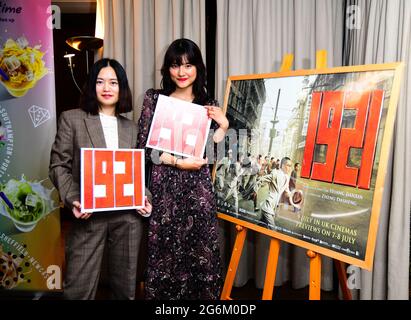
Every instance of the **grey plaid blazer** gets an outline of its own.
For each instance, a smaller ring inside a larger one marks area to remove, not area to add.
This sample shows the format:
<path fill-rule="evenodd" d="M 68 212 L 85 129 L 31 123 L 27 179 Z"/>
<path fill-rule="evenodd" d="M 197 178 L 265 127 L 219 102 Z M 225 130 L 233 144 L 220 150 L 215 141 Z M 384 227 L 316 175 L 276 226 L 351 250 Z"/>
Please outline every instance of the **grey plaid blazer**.
<path fill-rule="evenodd" d="M 80 109 L 74 109 L 62 113 L 59 120 L 58 132 L 51 150 L 49 170 L 49 177 L 59 192 L 60 196 L 66 207 L 71 210 L 73 201 L 80 201 L 80 148 L 106 148 L 103 130 L 99 115 L 94 115 L 88 114 Z M 137 142 L 137 125 L 132 121 L 122 116 L 118 116 L 118 122 L 119 148 L 136 148 Z"/>

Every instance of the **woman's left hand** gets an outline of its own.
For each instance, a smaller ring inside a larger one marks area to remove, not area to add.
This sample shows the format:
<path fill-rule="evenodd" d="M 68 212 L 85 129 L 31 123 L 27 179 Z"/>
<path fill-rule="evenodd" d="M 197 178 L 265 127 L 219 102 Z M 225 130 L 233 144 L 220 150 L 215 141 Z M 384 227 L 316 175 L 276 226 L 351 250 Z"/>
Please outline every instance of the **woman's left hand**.
<path fill-rule="evenodd" d="M 216 106 L 205 106 L 208 112 L 208 116 L 216 122 L 219 126 L 221 128 L 225 130 L 227 130 L 229 125 L 228 119 L 226 117 L 223 112 L 221 108 Z"/>
<path fill-rule="evenodd" d="M 147 197 L 148 196 L 145 196 L 145 200 L 144 204 L 145 206 L 143 208 L 137 209 L 137 211 L 141 216 L 145 217 L 149 217 L 151 215 L 152 209 L 152 205 L 149 201 Z"/>

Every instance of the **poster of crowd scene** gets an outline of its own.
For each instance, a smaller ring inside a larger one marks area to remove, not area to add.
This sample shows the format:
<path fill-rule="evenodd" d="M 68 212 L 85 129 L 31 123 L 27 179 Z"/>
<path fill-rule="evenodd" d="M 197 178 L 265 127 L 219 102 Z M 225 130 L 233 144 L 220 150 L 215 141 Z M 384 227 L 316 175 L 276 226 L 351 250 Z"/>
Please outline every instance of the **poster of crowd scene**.
<path fill-rule="evenodd" d="M 220 157 L 216 164 L 214 181 L 220 218 L 229 217 L 248 222 L 265 233 L 335 258 L 367 268 L 371 268 L 376 234 L 378 217 L 387 159 L 381 150 L 388 150 L 393 126 L 398 91 L 393 86 L 398 87 L 399 64 L 371 66 L 366 71 L 353 67 L 336 69 L 330 73 L 283 76 L 278 74 L 229 77 L 225 109 L 230 124 L 224 157 Z"/>

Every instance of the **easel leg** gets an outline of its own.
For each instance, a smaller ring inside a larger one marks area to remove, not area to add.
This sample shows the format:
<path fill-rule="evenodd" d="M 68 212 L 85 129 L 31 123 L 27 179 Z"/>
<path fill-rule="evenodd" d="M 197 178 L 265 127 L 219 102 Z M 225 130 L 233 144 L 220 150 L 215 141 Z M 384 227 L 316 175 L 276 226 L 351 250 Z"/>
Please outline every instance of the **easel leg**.
<path fill-rule="evenodd" d="M 320 300 L 321 294 L 321 255 L 310 250 L 306 252 L 308 253 L 307 254 L 310 259 L 310 271 L 309 296 L 309 300 Z"/>
<path fill-rule="evenodd" d="M 267 263 L 264 287 L 262 298 L 264 300 L 272 300 L 273 291 L 274 287 L 277 267 L 278 263 L 278 259 L 280 247 L 280 243 L 279 239 L 271 238 L 269 252 Z"/>
<path fill-rule="evenodd" d="M 340 286 L 342 291 L 344 301 L 345 300 L 352 300 L 352 296 L 351 292 L 348 288 L 347 283 L 347 278 L 345 268 L 345 263 L 342 263 L 344 262 L 338 260 L 334 260 L 335 268 L 336 266 Z"/>
<path fill-rule="evenodd" d="M 247 232 L 247 229 L 241 226 L 237 225 L 236 227 L 237 231 L 237 234 L 232 254 L 224 285 L 221 296 L 221 300 L 231 300 L 230 296 L 234 280 L 238 266 L 240 260 L 243 247 Z"/>

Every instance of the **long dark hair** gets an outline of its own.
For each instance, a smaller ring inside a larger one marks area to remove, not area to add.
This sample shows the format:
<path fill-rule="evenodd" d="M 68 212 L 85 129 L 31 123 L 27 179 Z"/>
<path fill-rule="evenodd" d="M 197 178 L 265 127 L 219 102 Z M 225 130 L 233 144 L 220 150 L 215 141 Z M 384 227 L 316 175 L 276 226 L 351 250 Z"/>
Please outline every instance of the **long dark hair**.
<path fill-rule="evenodd" d="M 131 92 L 125 70 L 119 62 L 113 59 L 104 58 L 95 62 L 91 69 L 87 80 L 83 88 L 83 91 L 80 98 L 80 108 L 86 112 L 95 115 L 99 114 L 99 104 L 96 93 L 96 85 L 97 77 L 101 69 L 109 66 L 113 68 L 116 74 L 119 86 L 119 99 L 116 105 L 115 112 L 116 115 L 132 111 L 132 99 Z"/>
<path fill-rule="evenodd" d="M 165 95 L 169 95 L 176 90 L 176 85 L 172 80 L 170 74 L 170 69 L 171 65 L 176 64 L 180 66 L 185 62 L 186 62 L 196 67 L 197 76 L 193 84 L 194 103 L 205 104 L 209 99 L 206 87 L 206 68 L 202 58 L 201 52 L 198 46 L 192 41 L 188 39 L 182 38 L 172 42 L 165 53 L 163 64 L 161 70 L 162 77 L 161 86 Z"/>

